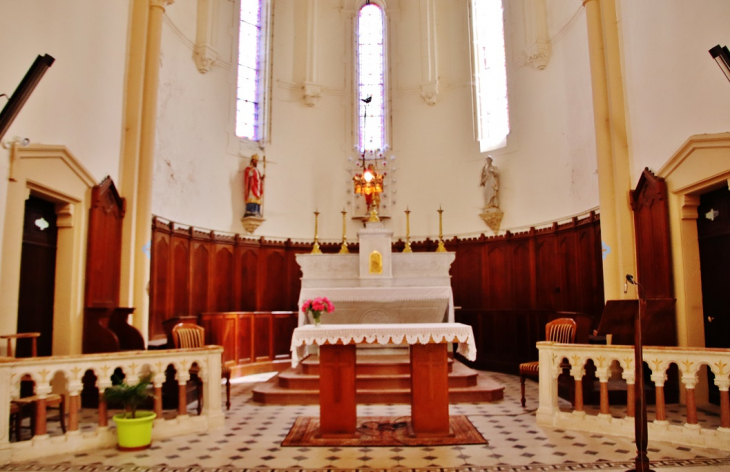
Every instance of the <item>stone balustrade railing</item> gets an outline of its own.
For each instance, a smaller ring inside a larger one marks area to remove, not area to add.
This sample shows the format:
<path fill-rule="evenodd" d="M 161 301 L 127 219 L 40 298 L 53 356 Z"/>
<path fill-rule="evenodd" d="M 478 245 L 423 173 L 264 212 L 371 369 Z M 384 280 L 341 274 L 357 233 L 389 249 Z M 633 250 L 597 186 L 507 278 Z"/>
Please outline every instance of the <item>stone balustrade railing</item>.
<path fill-rule="evenodd" d="M 153 441 L 179 435 L 200 432 L 223 426 L 224 416 L 221 406 L 221 356 L 223 349 L 217 345 L 191 349 L 147 351 L 126 351 L 113 353 L 42 357 L 24 359 L 0 358 L 0 463 L 16 462 L 59 454 L 114 446 L 116 442 L 116 431 L 108 425 L 109 414 L 103 396 L 99 395 L 98 424 L 92 432 L 80 432 L 78 413 L 81 403 L 82 379 L 89 370 L 96 376 L 96 386 L 101 393 L 112 384 L 111 376 L 118 367 L 129 384 L 147 373 L 152 373 L 155 397 L 154 408 L 157 415 L 153 428 Z M 36 416 L 35 435 L 29 440 L 11 442 L 9 425 L 11 400 L 19 398 L 21 381 L 32 379 L 35 384 L 34 394 L 39 398 L 35 403 Z M 63 393 L 66 397 L 68 429 L 64 434 L 49 436 L 46 427 L 45 397 L 52 393 Z M 162 385 L 166 378 L 166 370 L 171 364 L 174 368 L 179 391 L 177 416 L 163 420 L 162 401 Z M 190 367 L 197 364 L 197 376 L 202 381 L 203 395 L 203 407 L 200 415 L 187 415 L 186 383 L 190 378 Z"/>
<path fill-rule="evenodd" d="M 538 424 L 570 429 L 634 437 L 635 364 L 633 346 L 570 344 L 538 342 L 539 358 L 539 407 L 537 411 Z M 721 449 L 730 451 L 730 398 L 727 393 L 730 386 L 730 350 L 706 348 L 654 347 L 643 347 L 643 359 L 649 369 L 656 395 L 655 418 L 649 417 L 648 427 L 649 439 Z M 714 383 L 720 388 L 720 427 L 704 428 L 698 422 L 695 388 L 700 370 L 705 365 L 715 374 Z M 664 384 L 667 379 L 667 371 L 671 364 L 676 364 L 685 393 L 685 424 L 673 424 L 667 421 L 666 406 L 664 400 Z M 586 372 L 585 367 L 590 359 L 594 364 L 596 377 L 600 383 L 600 409 L 597 415 L 587 414 L 584 408 L 582 383 Z M 611 414 L 609 400 L 608 380 L 619 371 L 618 366 L 622 371 L 620 375 L 626 383 L 627 400 L 625 417 L 616 417 Z M 575 391 L 572 411 L 560 411 L 558 399 L 558 376 L 565 371 L 574 378 Z"/>

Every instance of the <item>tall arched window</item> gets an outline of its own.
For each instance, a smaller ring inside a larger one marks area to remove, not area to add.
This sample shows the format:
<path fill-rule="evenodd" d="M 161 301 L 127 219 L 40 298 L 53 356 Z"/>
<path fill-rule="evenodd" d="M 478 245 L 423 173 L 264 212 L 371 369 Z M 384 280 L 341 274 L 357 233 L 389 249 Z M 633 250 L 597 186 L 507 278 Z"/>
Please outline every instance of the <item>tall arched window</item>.
<path fill-rule="evenodd" d="M 264 31 L 264 9 L 266 0 L 240 0 L 239 51 L 237 89 L 236 131 L 238 137 L 256 141 L 261 139 L 263 111 L 265 50 Z"/>
<path fill-rule="evenodd" d="M 368 2 L 359 10 L 357 25 L 357 71 L 359 115 L 359 151 L 382 149 L 385 147 L 385 45 L 385 33 L 384 12 L 378 4 Z"/>
<path fill-rule="evenodd" d="M 476 90 L 477 134 L 481 152 L 501 148 L 507 145 L 507 137 L 510 131 L 507 86 L 503 15 L 502 2 L 497 0 L 471 0 L 475 85 Z"/>

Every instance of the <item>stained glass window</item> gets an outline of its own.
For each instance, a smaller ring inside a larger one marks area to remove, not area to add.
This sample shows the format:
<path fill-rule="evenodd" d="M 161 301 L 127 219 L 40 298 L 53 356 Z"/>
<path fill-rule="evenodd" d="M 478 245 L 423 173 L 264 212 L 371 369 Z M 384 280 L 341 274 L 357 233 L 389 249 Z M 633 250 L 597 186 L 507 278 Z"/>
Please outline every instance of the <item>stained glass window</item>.
<path fill-rule="evenodd" d="M 241 0 L 239 35 L 239 50 L 237 96 L 236 133 L 238 137 L 256 140 L 260 140 L 260 123 L 259 116 L 261 112 L 262 93 L 261 86 L 261 70 L 262 4 L 263 0 Z"/>
<path fill-rule="evenodd" d="M 472 16 L 474 41 L 476 86 L 478 125 L 478 137 L 482 152 L 499 148 L 506 146 L 506 139 L 510 131 L 508 102 L 502 0 L 472 0 Z"/>
<path fill-rule="evenodd" d="M 361 8 L 358 16 L 357 39 L 359 118 L 359 147 L 361 151 L 368 150 L 383 149 L 385 145 L 385 88 L 384 84 L 385 72 L 384 41 L 384 15 L 380 6 L 369 2 Z"/>

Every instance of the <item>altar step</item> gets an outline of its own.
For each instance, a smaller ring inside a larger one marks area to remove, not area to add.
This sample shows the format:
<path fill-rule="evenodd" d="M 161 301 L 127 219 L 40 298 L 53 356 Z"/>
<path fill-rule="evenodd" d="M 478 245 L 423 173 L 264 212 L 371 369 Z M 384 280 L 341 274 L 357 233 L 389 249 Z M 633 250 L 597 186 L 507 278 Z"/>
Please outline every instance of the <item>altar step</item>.
<path fill-rule="evenodd" d="M 411 400 L 410 389 L 410 360 L 408 356 L 385 356 L 381 355 L 367 356 L 358 355 L 357 361 L 356 396 L 357 403 L 384 404 L 409 404 Z M 268 382 L 255 387 L 253 391 L 253 400 L 261 403 L 285 405 L 292 404 L 319 404 L 319 360 L 317 356 L 309 356 L 296 368 L 283 371 Z M 453 359 L 449 359 L 449 403 L 494 402 L 502 399 L 504 387 Z"/>

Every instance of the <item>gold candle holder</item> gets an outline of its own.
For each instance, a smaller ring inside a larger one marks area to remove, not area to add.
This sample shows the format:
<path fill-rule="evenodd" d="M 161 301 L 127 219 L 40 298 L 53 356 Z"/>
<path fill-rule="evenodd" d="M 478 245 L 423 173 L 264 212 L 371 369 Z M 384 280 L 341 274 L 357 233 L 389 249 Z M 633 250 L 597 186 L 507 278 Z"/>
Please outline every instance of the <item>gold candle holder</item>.
<path fill-rule="evenodd" d="M 445 246 L 444 247 L 442 228 L 442 215 L 443 211 L 441 207 L 441 205 L 438 210 L 439 216 L 439 241 L 438 246 L 435 252 L 447 252 Z"/>
<path fill-rule="evenodd" d="M 341 247 L 339 253 L 342 254 L 348 254 L 349 252 L 347 245 L 346 238 L 346 218 L 347 212 L 343 209 L 342 213 L 343 221 L 343 237 Z"/>
<path fill-rule="evenodd" d="M 320 213 L 316 209 L 314 213 L 315 217 L 314 243 L 312 249 L 311 254 L 321 254 L 320 245 L 319 247 L 318 240 L 318 217 Z"/>
<path fill-rule="evenodd" d="M 406 218 L 406 241 L 404 250 L 401 252 L 406 253 L 411 253 L 413 252 L 411 247 L 410 240 L 410 236 L 409 217 L 410 211 L 407 207 L 407 210 L 405 210 Z"/>

